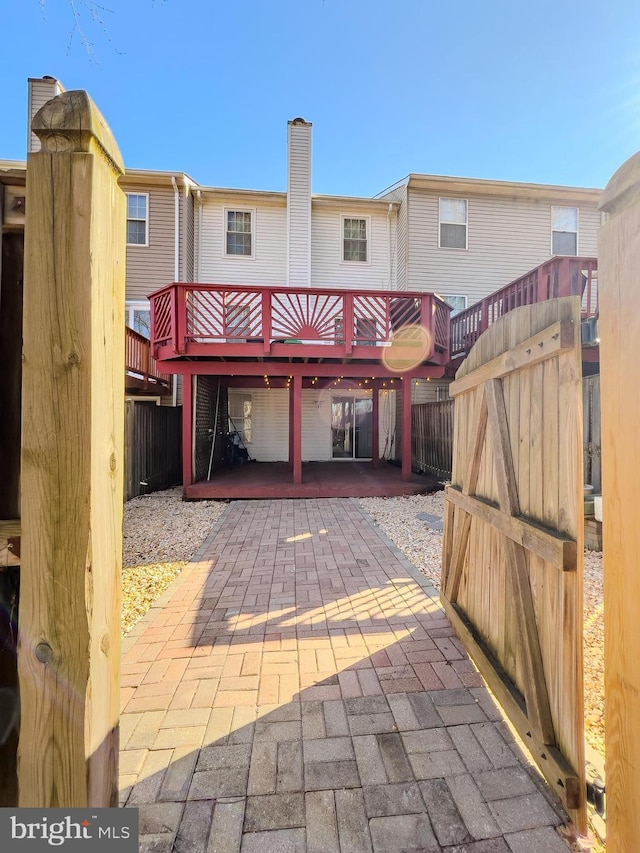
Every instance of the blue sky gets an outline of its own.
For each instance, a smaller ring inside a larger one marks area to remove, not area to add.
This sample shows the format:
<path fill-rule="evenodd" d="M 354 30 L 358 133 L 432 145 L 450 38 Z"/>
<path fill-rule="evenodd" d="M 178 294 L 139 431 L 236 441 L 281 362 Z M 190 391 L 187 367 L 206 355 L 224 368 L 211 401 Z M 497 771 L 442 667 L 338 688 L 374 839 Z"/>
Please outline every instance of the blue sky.
<path fill-rule="evenodd" d="M 617 168 L 640 147 L 640 4 L 635 0 L 485 0 L 459 0 L 447 4 L 433 0 L 243 0 L 242 4 L 207 0 L 100 0 L 102 22 L 90 18 L 91 0 L 0 0 L 0 20 L 3 39 L 3 118 L 0 133 L 0 159 L 25 158 L 27 77 L 48 74 L 59 78 L 67 89 L 82 88 L 89 92 L 113 128 L 127 167 L 185 170 L 204 185 L 284 190 L 286 186 L 286 121 L 300 115 L 314 124 L 314 192 L 370 196 L 412 172 L 602 187 Z M 74 30 L 73 2 L 91 51 Z"/>

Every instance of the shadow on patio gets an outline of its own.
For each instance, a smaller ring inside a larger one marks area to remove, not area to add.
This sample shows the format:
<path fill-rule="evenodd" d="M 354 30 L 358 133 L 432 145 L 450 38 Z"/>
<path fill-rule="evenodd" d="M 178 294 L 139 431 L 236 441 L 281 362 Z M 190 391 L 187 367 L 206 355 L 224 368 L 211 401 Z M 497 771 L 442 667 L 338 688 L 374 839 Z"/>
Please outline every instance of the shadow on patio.
<path fill-rule="evenodd" d="M 141 850 L 168 851 L 399 851 L 562 851 L 567 849 L 554 827 L 566 820 L 523 758 L 499 712 L 437 603 L 436 589 L 420 585 L 408 566 L 387 544 L 354 500 L 236 502 L 230 505 L 193 563 L 125 642 L 121 763 L 122 802 L 141 809 Z"/>

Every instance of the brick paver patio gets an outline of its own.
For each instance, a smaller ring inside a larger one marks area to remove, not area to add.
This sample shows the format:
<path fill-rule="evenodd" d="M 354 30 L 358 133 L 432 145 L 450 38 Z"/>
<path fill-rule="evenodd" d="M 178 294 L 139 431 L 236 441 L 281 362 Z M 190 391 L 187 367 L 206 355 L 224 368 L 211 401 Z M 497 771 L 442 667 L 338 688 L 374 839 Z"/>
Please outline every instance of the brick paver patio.
<path fill-rule="evenodd" d="M 402 558 L 352 499 L 238 502 L 230 504 L 194 561 L 126 639 L 123 660 L 123 698 L 121 770 L 121 803 L 140 808 L 141 851 L 204 853 L 345 853 L 410 851 L 464 853 L 564 853 L 568 848 L 554 829 L 565 819 L 525 761 L 474 667 L 462 649 L 438 603 L 437 591 Z"/>

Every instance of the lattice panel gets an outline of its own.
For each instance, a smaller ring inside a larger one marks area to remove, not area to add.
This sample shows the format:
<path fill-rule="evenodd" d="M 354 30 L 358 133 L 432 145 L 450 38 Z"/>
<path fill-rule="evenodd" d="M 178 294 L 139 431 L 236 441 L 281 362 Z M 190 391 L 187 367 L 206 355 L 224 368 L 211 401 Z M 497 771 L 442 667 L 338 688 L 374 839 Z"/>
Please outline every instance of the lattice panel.
<path fill-rule="evenodd" d="M 171 308 L 172 292 L 164 292 L 153 298 L 152 305 L 155 335 L 154 340 L 156 342 L 168 340 L 171 336 Z"/>
<path fill-rule="evenodd" d="M 272 338 L 279 339 L 317 340 L 335 343 L 343 340 L 344 296 L 336 294 L 293 293 L 273 293 L 271 303 L 272 325 Z"/>

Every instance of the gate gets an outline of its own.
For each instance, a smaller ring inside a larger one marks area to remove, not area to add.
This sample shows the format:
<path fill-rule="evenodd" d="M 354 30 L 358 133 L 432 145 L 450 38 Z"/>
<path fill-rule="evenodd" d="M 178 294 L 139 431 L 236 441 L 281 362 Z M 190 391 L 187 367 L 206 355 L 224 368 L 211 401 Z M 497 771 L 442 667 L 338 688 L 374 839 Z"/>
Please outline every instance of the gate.
<path fill-rule="evenodd" d="M 449 392 L 456 399 L 452 483 L 446 490 L 442 599 L 450 619 L 487 682 L 579 830 L 586 831 L 582 654 L 583 466 L 580 300 L 572 296 L 516 309 L 495 323 L 482 335 L 459 370 Z"/>

